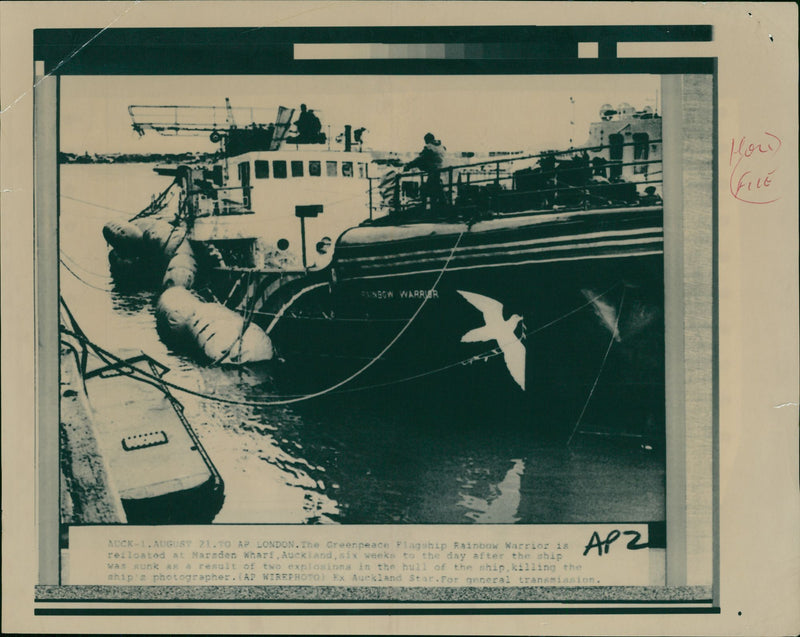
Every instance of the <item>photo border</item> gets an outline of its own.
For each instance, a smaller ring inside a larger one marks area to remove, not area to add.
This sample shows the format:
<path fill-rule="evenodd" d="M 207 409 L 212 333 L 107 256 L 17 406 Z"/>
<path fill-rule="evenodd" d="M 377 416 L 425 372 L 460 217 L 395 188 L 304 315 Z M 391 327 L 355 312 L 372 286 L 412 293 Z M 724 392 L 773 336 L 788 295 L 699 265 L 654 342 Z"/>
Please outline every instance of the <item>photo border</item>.
<path fill-rule="evenodd" d="M 336 60 L 292 62 L 287 69 L 281 66 L 281 74 L 449 74 L 482 74 L 501 75 L 647 73 L 656 75 L 693 74 L 711 75 L 714 96 L 713 113 L 714 134 L 712 144 L 714 182 L 710 186 L 713 190 L 712 297 L 712 428 L 712 498 L 713 504 L 712 547 L 714 577 L 710 605 L 704 609 L 667 607 L 658 609 L 637 608 L 635 612 L 719 612 L 719 583 L 718 438 L 718 202 L 717 76 L 716 58 L 616 58 L 617 42 L 668 41 L 706 41 L 711 39 L 711 25 L 677 25 L 666 27 L 503 27 L 427 28 L 399 27 L 352 28 L 343 27 L 298 29 L 293 27 L 254 30 L 267 41 L 269 55 L 248 55 L 247 74 L 272 74 L 278 72 L 275 67 L 287 63 L 286 59 L 274 56 L 273 37 L 282 43 L 280 51 L 286 51 L 286 41 L 313 41 L 325 37 L 329 43 L 340 33 L 342 42 L 362 41 L 369 36 L 376 43 L 396 40 L 429 43 L 451 38 L 455 41 L 471 37 L 480 40 L 479 44 L 496 44 L 493 39 L 502 37 L 504 42 L 514 42 L 535 36 L 540 38 L 551 31 L 568 44 L 545 52 L 545 56 L 528 59 L 497 57 L 499 51 L 495 48 L 488 59 L 452 60 L 425 60 L 420 70 L 420 60 Z M 185 61 L 170 67 L 177 74 L 186 74 L 186 65 L 202 67 L 204 58 L 196 58 L 191 64 L 185 60 L 186 47 L 199 39 L 207 46 L 219 47 L 230 41 L 230 29 L 169 29 L 170 35 L 162 29 L 110 29 L 98 33 L 92 30 L 38 29 L 34 32 L 34 61 L 43 60 L 43 72 L 36 81 L 35 98 L 44 104 L 49 98 L 46 91 L 55 89 L 57 110 L 59 77 L 72 74 L 125 75 L 134 69 L 140 74 L 164 74 L 164 68 L 148 65 L 140 59 L 127 67 L 125 60 L 137 60 L 130 51 L 148 47 L 148 34 L 160 42 L 166 37 L 174 47 L 166 52 L 160 47 L 160 55 L 172 53 L 177 59 Z M 52 293 L 47 289 L 53 273 L 43 267 L 44 260 L 39 257 L 37 268 L 38 286 L 37 327 L 42 347 L 38 353 L 38 369 L 39 423 L 51 419 L 52 407 L 44 399 L 53 383 L 52 361 L 47 361 L 49 343 L 55 338 L 54 350 L 57 354 L 58 331 L 46 322 L 45 316 L 52 318 Z M 52 452 L 52 442 L 40 424 L 38 431 L 40 437 L 38 465 L 40 473 L 40 560 L 41 582 L 49 582 L 37 587 L 37 602 L 54 601 L 61 596 L 51 580 L 52 556 L 48 555 L 46 537 L 52 537 L 52 530 L 45 522 L 53 503 L 48 501 L 46 485 L 59 479 L 49 470 Z M 52 162 L 51 151 L 41 145 L 47 135 L 37 135 L 37 204 L 37 252 L 41 256 L 53 248 L 47 243 L 52 225 L 48 217 L 39 215 L 43 208 L 53 205 L 47 198 L 53 183 L 43 179 L 42 161 Z M 228 64 L 240 65 L 243 59 L 235 51 L 228 55 L 214 55 L 219 60 L 207 74 L 229 74 Z M 600 56 L 596 59 L 577 59 L 577 42 L 598 41 Z M 72 614 L 80 609 L 50 608 L 36 608 L 36 614 Z M 40 108 L 34 112 L 40 132 L 50 114 Z M 582 609 L 572 606 L 567 612 L 621 612 L 622 608 L 602 609 Z M 123 614 L 136 611 L 145 614 L 166 614 L 166 609 L 126 609 Z M 87 609 L 87 614 L 120 614 L 122 609 Z M 575 44 L 575 58 L 546 57 L 563 54 Z M 251 612 L 284 614 L 294 612 L 290 608 Z M 709 597 L 672 603 L 708 603 Z M 68 601 L 101 601 L 100 598 L 76 598 Z M 668 491 L 666 512 L 668 522 L 671 503 Z M 445 608 L 434 611 L 443 614 L 457 611 Z M 666 590 L 679 592 L 680 586 L 666 586 Z M 516 609 L 520 612 L 540 613 L 535 609 Z M 617 600 L 605 599 L 597 603 L 615 604 Z M 83 47 L 75 50 L 75 42 L 87 42 Z M 360 610 L 349 608 L 340 612 L 350 614 Z M 419 614 L 421 609 L 406 609 L 408 613 Z M 186 614 L 190 609 L 174 610 L 177 614 Z M 202 593 L 206 587 L 179 587 L 185 589 L 196 588 Z M 482 609 L 481 612 L 498 612 L 502 609 Z M 519 603 L 537 604 L 531 600 L 519 600 Z M 236 609 L 216 609 L 226 614 Z M 604 593 L 617 587 L 601 587 Z M 58 199 L 58 185 L 56 176 L 56 207 Z M 550 608 L 541 612 L 563 612 Z M 209 602 L 202 595 L 196 601 Z M 251 600 L 267 603 L 279 600 Z M 492 603 L 512 603 L 505 601 L 491 600 Z M 398 608 L 391 608 L 392 613 L 400 612 Z M 446 603 L 440 599 L 430 603 Z M 57 258 L 55 279 L 58 279 Z M 629 599 L 617 603 L 632 603 Z M 57 249 L 57 224 L 56 220 L 56 253 Z M 576 603 L 589 603 L 579 599 Z"/>

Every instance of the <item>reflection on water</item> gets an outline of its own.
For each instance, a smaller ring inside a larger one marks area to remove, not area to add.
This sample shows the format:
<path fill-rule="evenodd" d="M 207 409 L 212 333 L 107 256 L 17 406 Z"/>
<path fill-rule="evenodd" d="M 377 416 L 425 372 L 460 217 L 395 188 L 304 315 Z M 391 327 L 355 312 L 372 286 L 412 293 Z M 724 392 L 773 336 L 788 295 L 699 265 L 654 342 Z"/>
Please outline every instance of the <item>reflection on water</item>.
<path fill-rule="evenodd" d="M 513 523 L 519 521 L 518 511 L 521 499 L 521 477 L 524 471 L 524 462 L 519 459 L 514 459 L 510 468 L 502 481 L 496 485 L 488 484 L 490 494 L 484 499 L 475 495 L 462 494 L 460 505 L 470 511 L 465 515 L 477 523 Z M 470 480 L 470 484 L 465 486 L 468 491 L 474 490 L 477 485 L 476 480 Z"/>
<path fill-rule="evenodd" d="M 411 386 L 401 395 L 370 396 L 367 392 L 343 393 L 292 405 L 228 404 L 177 392 L 187 415 L 226 483 L 226 500 L 215 521 L 230 523 L 539 523 L 591 521 L 651 521 L 664 519 L 664 467 L 663 448 L 645 449 L 641 440 L 577 436 L 572 446 L 543 439 L 531 428 L 511 422 L 498 427 L 490 411 L 470 414 L 439 402 L 424 386 Z M 115 290 L 109 275 L 106 247 L 101 234 L 103 222 L 130 218 L 167 184 L 146 165 L 70 165 L 61 168 L 61 257 L 71 272 L 62 267 L 61 292 L 89 338 L 108 350 L 140 349 L 171 368 L 166 380 L 196 392 L 243 403 L 269 401 L 269 397 L 288 392 L 274 380 L 274 362 L 237 369 L 200 365 L 166 348 L 157 337 L 153 312 L 155 296 L 150 292 L 127 294 Z"/>

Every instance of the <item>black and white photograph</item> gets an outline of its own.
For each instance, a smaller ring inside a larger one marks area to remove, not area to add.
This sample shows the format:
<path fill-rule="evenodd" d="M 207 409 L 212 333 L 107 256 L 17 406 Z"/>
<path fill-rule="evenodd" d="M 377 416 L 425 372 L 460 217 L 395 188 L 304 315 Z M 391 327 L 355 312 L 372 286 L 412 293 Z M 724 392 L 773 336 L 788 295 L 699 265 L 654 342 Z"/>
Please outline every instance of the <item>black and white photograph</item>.
<path fill-rule="evenodd" d="M 124 505 L 118 521 L 159 524 L 195 522 L 404 524 L 665 522 L 662 128 L 659 76 L 486 77 L 477 96 L 470 77 L 364 77 L 63 78 L 60 91 L 60 256 L 63 321 L 62 384 L 69 377 L 73 391 L 62 392 L 65 523 L 108 521 L 110 503 L 69 501 L 93 490 L 82 485 L 78 465 L 103 461 L 108 485 Z"/>
<path fill-rule="evenodd" d="M 781 532 L 768 541 L 754 520 L 787 530 L 798 527 L 800 505 L 784 496 L 796 487 L 797 406 L 797 262 L 796 98 L 780 88 L 796 62 L 796 12 L 773 3 L 758 10 L 731 3 L 663 3 L 649 14 L 641 3 L 379 2 L 71 2 L 45 9 L 36 3 L 4 3 L 3 52 L 3 474 L 19 486 L 3 490 L 4 553 L 13 552 L 19 592 L 3 591 L 24 621 L 2 627 L 116 632 L 161 630 L 249 630 L 373 633 L 713 634 L 723 625 L 734 634 L 779 634 L 794 619 L 785 602 L 798 584 L 788 570 L 798 555 Z M 766 70 L 780 50 L 784 66 Z"/>
<path fill-rule="evenodd" d="M 321 47 L 303 41 L 291 44 L 292 66 L 333 58 L 336 72 L 229 75 L 136 73 L 63 73 L 57 87 L 59 395 L 59 577 L 62 585 L 194 582 L 193 568 L 233 571 L 202 583 L 399 587 L 426 598 L 436 586 L 467 585 L 485 600 L 533 585 L 576 587 L 679 583 L 690 585 L 685 599 L 708 604 L 711 598 L 711 453 L 700 456 L 699 482 L 691 496 L 706 512 L 683 530 L 690 559 L 681 578 L 666 562 L 688 501 L 665 501 L 671 473 L 666 442 L 688 426 L 669 412 L 668 383 L 678 381 L 678 366 L 668 372 L 667 351 L 697 366 L 692 422 L 707 441 L 711 437 L 713 269 L 713 66 L 684 64 L 678 76 L 644 72 L 510 73 L 515 59 L 572 55 L 591 60 L 601 49 L 555 32 L 542 33 L 547 46 L 526 44 L 524 30 L 489 31 L 482 38 L 515 37 L 521 44 L 448 47 L 435 44 Z M 188 563 L 155 550 L 180 540 L 140 539 L 132 544 L 145 550 L 111 554 L 101 574 L 85 551 L 103 537 L 102 525 L 161 526 L 171 539 L 178 525 L 225 525 L 229 540 L 191 540 Z M 693 315 L 688 322 L 679 310 L 680 268 L 667 273 L 670 240 L 695 262 L 697 288 L 681 302 Z M 360 531 L 320 531 L 322 545 L 285 525 L 359 525 Z M 441 74 L 432 69 L 485 57 L 496 63 L 496 73 L 475 66 Z M 367 73 L 337 56 L 388 61 L 382 73 Z M 273 525 L 274 539 L 252 541 L 240 525 Z M 257 59 L 259 47 L 294 33 L 276 31 L 256 37 L 249 49 Z M 381 549 L 385 563 L 370 564 L 350 549 Z M 619 538 L 628 562 L 601 559 Z M 495 542 L 478 541 L 486 532 L 459 529 L 490 524 Z M 691 352 L 680 352 L 678 333 L 693 340 Z M 708 39 L 712 31 L 699 28 L 685 37 Z M 703 217 L 686 241 L 695 209 Z M 399 73 L 394 61 L 418 61 Z"/>

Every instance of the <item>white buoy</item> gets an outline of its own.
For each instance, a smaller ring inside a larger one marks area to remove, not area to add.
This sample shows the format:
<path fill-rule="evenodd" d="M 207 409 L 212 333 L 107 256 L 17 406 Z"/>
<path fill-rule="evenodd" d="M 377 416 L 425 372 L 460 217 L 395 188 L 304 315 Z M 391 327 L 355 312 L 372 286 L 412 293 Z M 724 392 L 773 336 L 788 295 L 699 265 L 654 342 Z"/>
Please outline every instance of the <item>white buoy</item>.
<path fill-rule="evenodd" d="M 116 251 L 119 256 L 127 258 L 141 255 L 144 249 L 143 234 L 143 230 L 133 223 L 111 221 L 104 225 L 102 231 L 104 237 L 107 243 Z"/>
<path fill-rule="evenodd" d="M 181 287 L 173 287 L 164 291 L 160 297 L 156 309 L 156 319 L 159 332 L 165 340 L 171 340 L 180 342 L 189 339 L 191 335 L 189 329 L 190 324 L 197 310 L 202 305 L 202 301 L 192 293 Z"/>
<path fill-rule="evenodd" d="M 193 287 L 197 271 L 197 265 L 194 253 L 188 240 L 184 240 L 177 248 L 175 253 L 169 261 L 162 283 L 164 289 L 177 286 L 189 289 Z"/>
<path fill-rule="evenodd" d="M 170 287 L 161 295 L 156 309 L 157 325 L 162 338 L 178 343 L 187 344 L 202 353 L 205 358 L 213 362 L 227 364 L 241 364 L 269 360 L 273 357 L 273 350 L 270 338 L 261 328 L 252 323 L 245 328 L 244 319 L 237 313 L 218 303 L 208 303 L 201 300 L 193 293 L 182 287 Z"/>
<path fill-rule="evenodd" d="M 155 220 L 143 232 L 144 243 L 153 256 L 160 261 L 162 265 L 168 263 L 183 240 L 185 233 L 184 229 L 175 227 L 163 220 Z"/>
<path fill-rule="evenodd" d="M 274 355 L 271 339 L 259 326 L 251 323 L 244 332 L 240 342 L 236 343 L 229 351 L 225 361 L 237 364 L 267 360 L 271 360 Z"/>

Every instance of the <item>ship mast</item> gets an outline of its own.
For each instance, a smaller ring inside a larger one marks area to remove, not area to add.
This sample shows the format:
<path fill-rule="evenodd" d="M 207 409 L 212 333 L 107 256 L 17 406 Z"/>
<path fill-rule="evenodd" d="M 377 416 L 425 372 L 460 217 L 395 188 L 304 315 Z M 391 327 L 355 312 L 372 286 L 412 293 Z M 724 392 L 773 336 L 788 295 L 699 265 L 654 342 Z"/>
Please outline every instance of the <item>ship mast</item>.
<path fill-rule="evenodd" d="M 229 129 L 235 129 L 236 125 L 232 107 L 231 106 L 230 100 L 227 96 L 225 99 L 226 108 L 226 112 L 227 122 Z"/>

